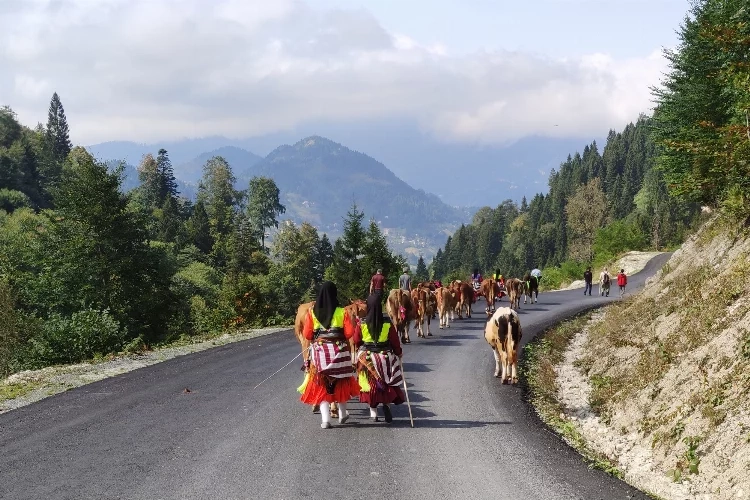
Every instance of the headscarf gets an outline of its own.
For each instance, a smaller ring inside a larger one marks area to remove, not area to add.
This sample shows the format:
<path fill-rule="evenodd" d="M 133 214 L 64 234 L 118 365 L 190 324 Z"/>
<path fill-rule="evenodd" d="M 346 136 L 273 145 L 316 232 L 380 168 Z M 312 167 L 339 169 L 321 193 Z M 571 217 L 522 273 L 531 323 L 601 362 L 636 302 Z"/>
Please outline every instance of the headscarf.
<path fill-rule="evenodd" d="M 338 307 L 337 290 L 336 286 L 332 281 L 327 281 L 322 284 L 317 296 L 313 311 L 314 316 L 325 329 L 329 329 L 336 309 Z"/>
<path fill-rule="evenodd" d="M 370 294 L 367 300 L 367 310 L 365 322 L 370 333 L 374 340 L 378 338 L 384 322 L 382 310 L 382 304 L 380 298 L 374 294 Z"/>

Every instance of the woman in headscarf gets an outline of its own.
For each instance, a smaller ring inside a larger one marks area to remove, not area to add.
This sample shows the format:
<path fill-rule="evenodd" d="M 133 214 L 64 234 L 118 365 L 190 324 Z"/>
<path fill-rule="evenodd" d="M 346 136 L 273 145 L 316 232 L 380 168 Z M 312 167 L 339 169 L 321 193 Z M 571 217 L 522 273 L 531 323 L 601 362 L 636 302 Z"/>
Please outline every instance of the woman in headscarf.
<path fill-rule="evenodd" d="M 389 405 L 403 403 L 404 395 L 399 385 L 403 382 L 400 359 L 402 352 L 397 331 L 388 319 L 383 316 L 381 300 L 375 295 L 369 295 L 367 302 L 367 314 L 365 320 L 355 327 L 354 338 L 355 345 L 359 347 L 357 354 L 357 364 L 359 373 L 360 401 L 368 404 L 370 408 L 370 416 L 373 420 L 378 421 L 377 406 L 383 404 L 383 411 L 386 422 L 392 422 L 392 416 Z"/>
<path fill-rule="evenodd" d="M 337 402 L 339 409 L 339 424 L 345 423 L 349 417 L 346 407 L 346 402 L 359 394 L 359 390 L 348 341 L 354 334 L 353 320 L 343 308 L 339 308 L 336 285 L 327 280 L 321 286 L 314 306 L 305 319 L 303 334 L 306 339 L 311 341 L 311 376 L 302 393 L 301 401 L 306 404 L 320 406 L 322 420 L 321 427 L 325 429 L 330 428 L 330 403 Z"/>

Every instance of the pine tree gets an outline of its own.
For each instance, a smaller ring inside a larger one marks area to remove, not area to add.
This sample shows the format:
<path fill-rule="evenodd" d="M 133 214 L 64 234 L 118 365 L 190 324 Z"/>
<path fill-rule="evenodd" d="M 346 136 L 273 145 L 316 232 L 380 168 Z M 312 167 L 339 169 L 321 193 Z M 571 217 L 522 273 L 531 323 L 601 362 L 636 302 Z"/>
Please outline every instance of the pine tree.
<path fill-rule="evenodd" d="M 69 128 L 62 103 L 56 91 L 51 99 L 46 130 L 47 144 L 50 149 L 53 162 L 60 167 L 72 149 L 72 144 L 69 138 Z"/>
<path fill-rule="evenodd" d="M 327 268 L 333 263 L 334 255 L 333 247 L 330 242 L 330 241 L 326 233 L 319 239 L 318 244 L 315 250 L 315 259 L 314 263 L 316 272 L 315 273 L 315 282 L 319 283 L 323 281 L 324 275 Z"/>
<path fill-rule="evenodd" d="M 199 250 L 205 254 L 210 254 L 213 248 L 214 241 L 211 234 L 209 218 L 202 201 L 198 201 L 188 222 L 188 232 L 193 243 Z"/>
<path fill-rule="evenodd" d="M 156 171 L 158 175 L 159 183 L 158 203 L 163 204 L 168 197 L 176 198 L 178 194 L 177 183 L 174 174 L 173 168 L 167 152 L 165 149 L 159 149 L 156 161 Z"/>
<path fill-rule="evenodd" d="M 416 282 L 421 282 L 429 280 L 429 274 L 424 259 L 422 255 L 420 255 L 418 261 L 414 276 Z"/>
<path fill-rule="evenodd" d="M 358 209 L 357 205 L 353 204 L 352 208 L 348 211 L 344 222 L 343 235 L 336 240 L 333 249 L 333 262 L 326 272 L 326 278 L 336 283 L 339 296 L 342 300 L 365 296 L 365 289 L 370 277 L 367 270 L 363 269 L 362 262 L 366 240 L 366 234 L 362 224 L 365 214 Z"/>

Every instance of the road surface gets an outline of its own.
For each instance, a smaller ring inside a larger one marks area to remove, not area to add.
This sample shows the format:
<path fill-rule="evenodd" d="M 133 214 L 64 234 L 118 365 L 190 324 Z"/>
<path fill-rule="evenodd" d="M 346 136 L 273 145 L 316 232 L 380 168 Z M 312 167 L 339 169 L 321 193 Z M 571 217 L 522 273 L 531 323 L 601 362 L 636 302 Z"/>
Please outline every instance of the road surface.
<path fill-rule="evenodd" d="M 494 358 L 483 337 L 483 299 L 479 300 L 472 320 L 456 321 L 448 331 L 435 328 L 428 341 L 412 335 L 412 344 L 405 346 L 404 364 L 416 425 L 410 428 L 406 405 L 395 406 L 393 424 L 370 422 L 367 407 L 355 401 L 349 405 L 352 416 L 345 425 L 321 430 L 320 417 L 300 402 L 296 389 L 303 377 L 298 360 L 253 391 L 253 387 L 297 355 L 300 349 L 291 332 L 282 332 L 189 355 L 80 387 L 0 416 L 0 499 L 275 499 L 318 498 L 327 500 L 360 498 L 435 499 L 641 499 L 647 496 L 601 471 L 589 469 L 584 460 L 543 425 L 522 397 L 522 388 L 501 385 L 494 375 Z M 540 302 L 520 308 L 525 343 L 548 326 L 586 309 L 618 300 L 615 284 L 610 298 L 582 296 L 582 289 L 540 294 Z M 629 293 L 637 289 L 667 261 L 669 255 L 659 255 L 642 272 L 629 277 Z"/>

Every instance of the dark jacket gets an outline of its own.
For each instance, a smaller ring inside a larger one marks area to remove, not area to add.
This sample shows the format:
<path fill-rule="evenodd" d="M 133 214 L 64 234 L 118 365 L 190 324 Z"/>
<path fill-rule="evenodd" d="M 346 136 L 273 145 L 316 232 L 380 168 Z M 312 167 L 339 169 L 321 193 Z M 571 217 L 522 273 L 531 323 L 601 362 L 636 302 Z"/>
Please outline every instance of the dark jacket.
<path fill-rule="evenodd" d="M 586 283 L 592 283 L 592 273 L 591 271 L 587 271 L 585 272 L 584 273 L 584 279 Z"/>

